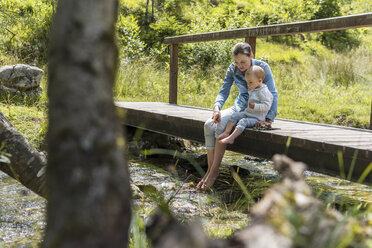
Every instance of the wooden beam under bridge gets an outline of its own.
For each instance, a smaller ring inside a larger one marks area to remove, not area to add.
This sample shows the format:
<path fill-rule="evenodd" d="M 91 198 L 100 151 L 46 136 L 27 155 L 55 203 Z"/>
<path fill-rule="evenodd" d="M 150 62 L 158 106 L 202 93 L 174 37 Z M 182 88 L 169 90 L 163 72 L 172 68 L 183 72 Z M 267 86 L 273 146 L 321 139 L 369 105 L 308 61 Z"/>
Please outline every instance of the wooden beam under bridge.
<path fill-rule="evenodd" d="M 273 130 L 261 130 L 247 129 L 237 139 L 233 145 L 228 145 L 227 149 L 245 154 L 250 154 L 271 159 L 274 154 L 286 154 L 294 160 L 305 162 L 311 170 L 335 176 L 348 175 L 353 159 L 355 159 L 355 166 L 353 170 L 352 179 L 357 180 L 372 162 L 372 131 L 367 129 L 361 129 L 281 119 L 276 119 L 273 125 Z M 123 124 L 155 132 L 187 139 L 204 144 L 204 122 L 211 116 L 212 110 L 202 108 L 158 102 L 116 102 L 117 109 L 125 116 L 122 121 Z M 372 173 L 370 173 L 363 182 L 372 183 Z M 339 153 L 342 154 L 342 166 L 340 166 Z M 289 147 L 285 146 L 290 138 Z M 344 172 L 339 171 L 343 166 Z"/>

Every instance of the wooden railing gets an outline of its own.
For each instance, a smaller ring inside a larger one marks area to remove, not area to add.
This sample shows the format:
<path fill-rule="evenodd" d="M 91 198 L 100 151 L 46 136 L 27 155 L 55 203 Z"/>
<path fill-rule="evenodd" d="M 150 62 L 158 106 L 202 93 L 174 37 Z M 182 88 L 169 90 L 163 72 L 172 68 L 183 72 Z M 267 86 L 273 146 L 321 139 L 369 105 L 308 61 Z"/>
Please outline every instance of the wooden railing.
<path fill-rule="evenodd" d="M 169 93 L 169 103 L 177 104 L 178 61 L 178 52 L 179 44 L 211 41 L 244 38 L 251 46 L 255 55 L 256 50 L 256 38 L 259 37 L 273 36 L 320 32 L 340 30 L 372 26 L 372 12 L 368 13 L 346 16 L 330 18 L 308 21 L 273 25 L 253 27 L 214 32 L 168 37 L 164 39 L 164 44 L 171 44 L 170 53 L 170 70 Z M 372 129 L 372 102 L 371 105 L 371 110 L 370 129 Z"/>

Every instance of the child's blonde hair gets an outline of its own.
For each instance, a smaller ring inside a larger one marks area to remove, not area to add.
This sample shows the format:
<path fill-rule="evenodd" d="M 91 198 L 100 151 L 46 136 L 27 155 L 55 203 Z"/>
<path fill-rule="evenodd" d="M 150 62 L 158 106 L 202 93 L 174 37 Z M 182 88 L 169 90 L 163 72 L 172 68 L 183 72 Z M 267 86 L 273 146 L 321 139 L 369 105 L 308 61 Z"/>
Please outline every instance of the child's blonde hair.
<path fill-rule="evenodd" d="M 261 79 L 263 81 L 265 77 L 265 73 L 263 69 L 260 66 L 252 65 L 250 69 L 248 69 L 245 73 L 245 77 L 247 77 L 253 75 L 259 79 Z"/>

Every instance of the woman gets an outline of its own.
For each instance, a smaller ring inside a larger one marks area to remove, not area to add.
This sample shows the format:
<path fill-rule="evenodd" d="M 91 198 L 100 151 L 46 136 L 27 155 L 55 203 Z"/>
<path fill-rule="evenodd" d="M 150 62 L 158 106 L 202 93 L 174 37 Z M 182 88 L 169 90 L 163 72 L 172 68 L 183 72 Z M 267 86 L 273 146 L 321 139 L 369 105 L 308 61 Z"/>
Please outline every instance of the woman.
<path fill-rule="evenodd" d="M 253 65 L 257 65 L 264 69 L 265 75 L 264 82 L 273 96 L 273 102 L 265 120 L 257 123 L 256 125 L 271 125 L 277 114 L 278 95 L 275 87 L 275 83 L 270 68 L 267 63 L 259 60 L 253 59 L 253 53 L 249 43 L 241 42 L 235 45 L 232 52 L 234 62 L 232 62 L 228 68 L 220 91 L 216 98 L 213 109 L 213 116 L 205 122 L 204 126 L 205 144 L 207 151 L 208 168 L 207 172 L 201 181 L 197 184 L 197 188 L 206 189 L 213 185 L 218 175 L 219 167 L 226 149 L 226 144 L 216 142 L 216 138 L 224 131 L 228 121 L 233 113 L 243 111 L 246 109 L 249 97 L 248 92 L 247 83 L 243 74 Z M 222 111 L 221 110 L 229 95 L 231 87 L 235 83 L 239 90 L 239 94 L 235 101 L 233 106 Z"/>

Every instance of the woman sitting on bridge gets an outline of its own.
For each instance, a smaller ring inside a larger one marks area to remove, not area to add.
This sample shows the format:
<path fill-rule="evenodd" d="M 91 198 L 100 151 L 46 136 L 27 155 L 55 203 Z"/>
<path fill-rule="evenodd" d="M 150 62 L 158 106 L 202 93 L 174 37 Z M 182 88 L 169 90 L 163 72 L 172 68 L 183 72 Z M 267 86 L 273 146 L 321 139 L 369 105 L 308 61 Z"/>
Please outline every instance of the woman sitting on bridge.
<path fill-rule="evenodd" d="M 217 96 L 214 104 L 212 117 L 205 122 L 204 127 L 205 143 L 207 151 L 208 167 L 207 172 L 201 181 L 197 184 L 197 188 L 206 189 L 213 185 L 219 173 L 219 168 L 226 149 L 226 144 L 222 143 L 216 142 L 216 138 L 223 133 L 229 120 L 233 113 L 243 111 L 247 108 L 249 96 L 248 93 L 247 83 L 244 76 L 245 72 L 253 65 L 257 65 L 264 69 L 265 75 L 263 83 L 266 85 L 273 96 L 273 101 L 269 111 L 264 121 L 260 121 L 256 123 L 256 126 L 271 125 L 277 114 L 278 95 L 275 87 L 275 83 L 269 65 L 262 61 L 253 59 L 253 53 L 250 45 L 244 42 L 240 42 L 235 45 L 232 51 L 234 62 L 232 62 L 228 68 L 221 88 Z M 233 106 L 222 111 L 221 110 L 229 95 L 231 87 L 235 83 L 239 90 L 239 94 L 235 101 Z"/>

